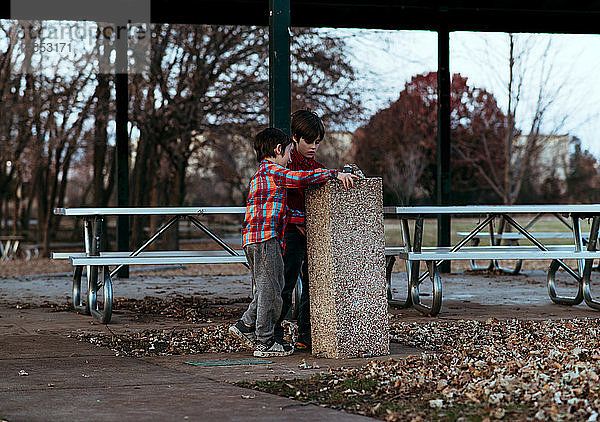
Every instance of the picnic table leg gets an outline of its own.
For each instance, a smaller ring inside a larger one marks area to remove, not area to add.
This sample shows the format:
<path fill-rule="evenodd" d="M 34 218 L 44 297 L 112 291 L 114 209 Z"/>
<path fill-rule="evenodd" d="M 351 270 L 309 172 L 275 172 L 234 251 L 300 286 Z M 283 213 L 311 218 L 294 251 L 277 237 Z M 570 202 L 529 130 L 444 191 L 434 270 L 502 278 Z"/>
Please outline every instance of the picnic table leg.
<path fill-rule="evenodd" d="M 584 277 L 586 262 L 585 260 L 578 260 L 578 278 L 576 278 L 578 282 L 578 291 L 576 297 L 567 297 L 557 296 L 555 284 L 555 275 L 560 265 L 559 260 L 553 260 L 548 271 L 547 283 L 549 295 L 552 301 L 559 304 L 568 305 L 576 305 L 580 303 L 584 300 Z M 576 251 L 583 251 L 584 240 L 581 234 L 579 216 L 573 215 L 572 218 L 572 225 L 569 225 L 565 220 L 561 218 L 561 221 L 571 228 L 573 234 L 573 238 Z M 590 246 L 588 241 L 588 250 Z"/>
<path fill-rule="evenodd" d="M 427 268 L 429 278 L 432 284 L 432 297 L 430 305 L 426 305 L 421 302 L 419 291 L 420 282 L 418 277 L 419 272 L 420 261 L 411 261 L 411 263 L 415 264 L 412 269 L 413 273 L 413 282 L 411 284 L 411 296 L 414 308 L 423 313 L 430 316 L 435 316 L 440 312 L 442 301 L 442 289 L 441 278 L 435 261 L 426 261 Z M 415 272 L 417 277 L 414 277 Z"/>
<path fill-rule="evenodd" d="M 88 286 L 88 304 L 91 315 L 98 319 L 105 324 L 110 322 L 112 311 L 112 285 L 109 267 L 92 265 L 89 271 Z M 99 256 L 102 237 L 102 228 L 103 218 L 96 216 L 93 221 L 93 234 L 91 238 L 90 251 L 89 256 Z M 98 300 L 99 293 L 102 293 L 101 300 Z"/>
<path fill-rule="evenodd" d="M 112 300 L 113 298 L 112 285 L 109 268 L 106 266 L 99 267 L 95 266 L 97 274 L 99 275 L 99 279 L 93 279 L 88 292 L 88 301 L 90 304 L 90 313 L 104 324 L 108 324 L 110 322 L 112 314 Z M 97 283 L 97 280 L 101 280 L 101 283 Z"/>
<path fill-rule="evenodd" d="M 585 262 L 582 280 L 583 288 L 583 296 L 587 305 L 593 309 L 600 310 L 600 301 L 595 300 L 592 295 L 591 288 L 591 273 L 593 265 L 593 259 L 586 259 Z M 597 243 L 600 224 L 600 217 L 596 216 L 593 219 L 590 231 L 589 241 L 587 247 L 588 251 L 597 251 Z"/>
<path fill-rule="evenodd" d="M 412 301 L 410 285 L 411 281 L 411 265 L 409 261 L 405 261 L 406 271 L 407 291 L 406 298 L 402 300 L 393 299 L 392 295 L 391 282 L 392 271 L 396 260 L 395 256 L 388 256 L 386 259 L 386 271 L 387 293 L 388 303 L 392 306 L 400 308 L 407 308 L 412 306 Z M 404 245 L 409 251 L 411 250 L 410 231 L 408 221 L 407 219 L 402 219 L 401 226 L 401 233 Z"/>
<path fill-rule="evenodd" d="M 493 260 L 493 267 L 502 272 L 508 274 L 516 275 L 519 274 L 522 267 L 522 260 L 518 260 L 514 268 L 509 268 L 503 267 L 499 264 L 499 260 Z M 502 235 L 504 232 L 505 223 L 506 219 L 503 219 L 501 225 L 501 230 L 499 230 L 500 237 L 498 239 L 494 239 L 492 243 L 493 245 L 500 246 L 502 242 Z M 525 227 L 527 229 L 530 227 L 540 218 L 541 214 L 538 214 L 535 218 L 528 223 Z M 519 246 L 518 240 L 507 240 L 506 244 L 510 246 Z"/>
<path fill-rule="evenodd" d="M 494 268 L 494 261 L 490 259 L 490 262 L 488 266 L 478 266 L 476 260 L 470 260 L 470 262 L 471 270 L 476 271 L 492 271 Z M 471 241 L 471 246 L 475 247 L 480 245 L 480 238 L 473 238 Z M 493 244 L 493 241 L 489 243 Z"/>
<path fill-rule="evenodd" d="M 81 286 L 81 281 L 83 270 L 83 266 L 75 266 L 74 271 L 72 289 L 72 302 L 76 312 L 88 315 L 90 314 L 88 303 L 82 303 Z"/>
<path fill-rule="evenodd" d="M 16 259 L 20 241 L 19 239 L 15 239 L 13 240 L 9 240 L 7 243 L 6 250 L 7 260 Z"/>
<path fill-rule="evenodd" d="M 76 266 L 74 269 L 72 288 L 72 302 L 76 312 L 87 315 L 90 315 L 90 310 L 89 301 L 83 302 L 82 300 L 83 296 L 81 290 L 81 282 L 83 271 L 83 266 Z M 86 255 L 91 256 L 92 232 L 92 222 L 88 217 L 84 221 L 84 244 Z M 86 266 L 86 276 L 88 289 L 89 288 L 91 275 L 91 266 Z"/>
<path fill-rule="evenodd" d="M 509 268 L 503 267 L 499 264 L 499 260 L 494 260 L 494 264 L 495 268 L 504 273 L 508 274 L 517 275 L 519 274 L 522 267 L 522 260 L 517 260 L 517 262 L 514 267 L 515 268 Z M 519 244 L 518 240 L 507 240 L 507 245 L 512 246 L 519 246 Z M 500 244 L 501 240 L 499 239 L 497 243 Z"/>
<path fill-rule="evenodd" d="M 437 269 L 437 265 L 435 261 L 427 261 L 428 272 L 429 278 L 432 283 L 432 300 L 430 306 L 421 303 L 419 292 L 419 287 L 421 282 L 420 271 L 420 261 L 410 261 L 411 269 L 411 273 L 410 290 L 413 307 L 419 311 L 427 315 L 434 316 L 438 314 L 441 308 L 442 292 L 441 278 Z M 423 228 L 423 217 L 419 217 L 415 223 L 415 228 L 413 248 L 416 253 L 421 252 Z"/>
<path fill-rule="evenodd" d="M 575 246 L 575 251 L 582 251 L 584 247 L 584 241 L 582 235 L 581 236 L 580 220 L 578 216 L 572 215 L 572 224 L 573 238 Z M 584 260 L 578 260 L 578 272 L 580 276 L 583 276 L 584 267 L 585 263 Z"/>
<path fill-rule="evenodd" d="M 500 265 L 498 260 L 490 260 L 488 267 L 477 265 L 476 260 L 470 260 L 471 269 L 475 271 L 492 271 L 496 269 L 502 272 L 515 275 L 519 274 L 522 267 L 522 260 L 518 260 L 514 268 L 507 268 Z M 500 245 L 502 241 L 501 237 L 497 239 L 494 234 L 494 221 L 492 217 L 489 222 L 489 232 L 490 246 L 496 246 Z M 471 241 L 471 245 L 475 247 L 480 245 L 480 238 L 474 237 Z M 518 240 L 509 240 L 507 244 L 518 246 Z M 501 225 L 502 228 L 505 225 Z"/>
<path fill-rule="evenodd" d="M 386 272 L 387 292 L 388 304 L 395 307 L 400 308 L 408 308 L 412 306 L 412 300 L 410 292 L 410 288 L 411 276 L 410 268 L 411 266 L 409 261 L 405 261 L 406 265 L 407 277 L 407 285 L 408 285 L 406 298 L 403 300 L 395 299 L 393 298 L 391 284 L 392 270 L 396 261 L 395 256 L 387 256 L 386 259 Z"/>
<path fill-rule="evenodd" d="M 564 217 L 557 213 L 553 213 L 554 216 L 565 225 L 568 229 L 572 231 L 573 227 L 571 225 Z M 595 271 L 600 271 L 600 263 L 596 264 L 598 265 L 592 266 L 592 270 Z M 586 237 L 582 237 L 582 241 L 584 246 L 587 246 L 588 240 Z"/>
<path fill-rule="evenodd" d="M 2 253 L 3 257 L 3 260 L 10 261 L 13 257 L 13 241 L 9 239 L 8 239 L 5 244 L 4 244 Z"/>
<path fill-rule="evenodd" d="M 556 280 L 556 272 L 562 266 L 558 260 L 553 260 L 548 270 L 547 277 L 547 287 L 549 296 L 551 300 L 555 303 L 563 305 L 567 305 L 571 306 L 580 304 L 584 299 L 582 286 L 581 279 L 578 280 L 578 288 L 577 293 L 574 297 L 562 296 L 557 295 L 555 282 Z"/>

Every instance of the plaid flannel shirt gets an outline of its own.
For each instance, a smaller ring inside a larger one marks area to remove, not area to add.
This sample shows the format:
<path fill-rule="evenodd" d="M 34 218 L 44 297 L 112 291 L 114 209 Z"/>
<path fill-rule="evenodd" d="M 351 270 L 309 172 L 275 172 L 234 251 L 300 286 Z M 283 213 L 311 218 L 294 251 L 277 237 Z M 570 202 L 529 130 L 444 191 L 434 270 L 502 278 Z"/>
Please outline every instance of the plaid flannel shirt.
<path fill-rule="evenodd" d="M 318 169 L 311 171 L 293 171 L 264 159 L 259 163 L 259 168 L 251 180 L 248 199 L 246 208 L 245 219 L 242 225 L 242 247 L 248 244 L 262 242 L 272 238 L 277 238 L 283 246 L 283 239 L 286 222 L 286 214 L 287 188 L 298 188 L 324 182 L 331 178 L 337 177 L 337 170 Z"/>
<path fill-rule="evenodd" d="M 287 213 L 287 223 L 304 226 L 306 218 L 305 201 L 304 189 L 300 188 L 288 188 Z M 304 170 L 304 171 L 325 168 L 322 164 L 310 158 L 306 158 L 299 153 L 294 149 L 291 155 L 291 161 L 288 167 L 291 170 L 297 171 Z"/>

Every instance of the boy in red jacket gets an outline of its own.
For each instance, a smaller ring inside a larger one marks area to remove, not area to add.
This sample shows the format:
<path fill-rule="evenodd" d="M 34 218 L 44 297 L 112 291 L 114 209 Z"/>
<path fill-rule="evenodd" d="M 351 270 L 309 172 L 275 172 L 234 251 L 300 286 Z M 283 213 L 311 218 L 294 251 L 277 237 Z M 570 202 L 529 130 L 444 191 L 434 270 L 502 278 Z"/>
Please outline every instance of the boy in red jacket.
<path fill-rule="evenodd" d="M 305 222 L 306 216 L 304 192 L 304 188 L 288 188 L 288 199 L 287 228 L 285 236 L 285 252 L 284 256 L 285 270 L 285 283 L 282 293 L 283 302 L 281 315 L 275 327 L 275 338 L 283 338 L 284 332 L 281 323 L 286 317 L 292 302 L 292 294 L 300 274 L 302 291 L 298 308 L 298 338 L 296 346 L 299 349 L 310 349 L 312 345 L 310 327 L 310 313 L 306 234 Z M 298 110 L 292 114 L 291 125 L 292 138 L 295 144 L 288 169 L 298 171 L 310 171 L 326 167 L 315 160 L 315 155 L 324 136 L 324 126 L 320 118 L 313 112 L 309 110 Z"/>

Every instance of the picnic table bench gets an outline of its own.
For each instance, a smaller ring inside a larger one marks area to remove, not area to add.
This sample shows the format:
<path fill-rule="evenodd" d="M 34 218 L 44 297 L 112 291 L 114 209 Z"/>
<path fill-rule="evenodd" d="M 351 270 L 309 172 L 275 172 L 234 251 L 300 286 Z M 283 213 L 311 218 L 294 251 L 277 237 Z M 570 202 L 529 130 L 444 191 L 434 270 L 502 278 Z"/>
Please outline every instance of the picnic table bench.
<path fill-rule="evenodd" d="M 481 232 L 471 238 L 471 246 L 479 246 L 483 240 L 487 240 L 489 245 L 519 245 L 519 241 L 528 240 L 522 233 L 509 231 L 495 232 L 489 231 L 485 233 Z M 554 217 L 568 229 L 568 232 L 551 232 L 533 231 L 533 227 L 545 213 L 537 213 L 528 223 L 523 226 L 531 235 L 537 239 L 573 239 L 573 227 L 561 214 L 555 213 L 549 213 Z M 476 260 L 470 260 L 470 265 L 472 270 L 496 270 L 506 273 L 515 275 L 520 273 L 523 260 L 518 259 L 513 268 L 508 268 L 501 265 L 498 259 L 489 260 L 488 266 L 481 266 L 477 265 Z M 457 237 L 462 238 L 469 236 L 471 232 L 459 232 L 456 233 Z M 583 236 L 584 245 L 587 245 L 587 237 Z M 503 222 L 499 222 L 500 230 L 504 228 Z M 593 268 L 598 270 L 598 267 Z"/>
<path fill-rule="evenodd" d="M 423 313 L 436 316 L 439 312 L 442 302 L 442 281 L 437 267 L 442 261 L 461 260 L 498 260 L 505 259 L 528 260 L 551 260 L 547 275 L 547 286 L 550 299 L 557 304 L 574 305 L 584 302 L 593 309 L 600 309 L 600 302 L 594 299 L 591 292 L 590 279 L 594 259 L 600 259 L 600 252 L 596 250 L 600 220 L 600 204 L 592 205 L 522 205 L 510 206 L 384 207 L 384 213 L 397 215 L 401 221 L 402 246 L 389 246 L 385 248 L 388 297 L 393 305 L 404 307 L 413 307 Z M 455 246 L 439 247 L 422 247 L 424 217 L 442 215 L 481 216 L 481 220 Z M 564 216 L 571 219 L 571 237 L 574 241 L 568 245 L 549 245 L 542 242 L 543 236 L 536 237 L 534 232 L 518 223 L 513 215 L 550 214 Z M 484 228 L 489 227 L 490 233 L 495 233 L 493 225 L 496 217 L 502 217 L 506 223 L 518 233 L 533 244 L 525 246 L 518 245 L 500 246 L 494 242 L 489 246 L 464 246 L 472 240 L 476 238 Z M 405 300 L 396 300 L 391 297 L 391 274 L 396 258 L 406 261 L 408 292 Z M 556 289 L 556 273 L 560 267 L 577 281 L 578 289 L 574 296 L 558 296 Z M 419 295 L 419 287 L 428 278 L 432 284 L 432 296 L 430 304 L 423 303 Z M 592 222 L 589 235 L 582 235 L 580 221 L 585 218 L 591 218 Z M 578 267 L 573 268 L 563 261 L 568 259 L 575 259 Z M 414 232 L 411 239 L 409 220 L 414 220 Z M 420 271 L 420 262 L 425 262 L 424 272 Z"/>
<path fill-rule="evenodd" d="M 121 267 L 125 265 L 172 264 L 210 264 L 237 263 L 247 265 L 245 256 L 241 250 L 235 250 L 209 229 L 199 218 L 203 216 L 217 214 L 245 214 L 245 207 L 146 207 L 140 208 L 129 207 L 125 208 L 55 208 L 54 214 L 64 216 L 75 216 L 84 220 L 84 251 L 70 252 L 53 252 L 52 259 L 68 259 L 74 267 L 72 294 L 73 305 L 77 311 L 94 316 L 103 323 L 109 323 L 111 318 L 113 294 L 112 281 Z M 169 217 L 165 223 L 141 246 L 134 251 L 105 252 L 100 250 L 104 234 L 102 230 L 103 222 L 107 216 L 162 215 Z M 187 220 L 207 235 L 223 249 L 215 251 L 144 251 L 179 220 Z M 83 304 L 81 292 L 81 281 L 84 267 L 86 267 L 87 287 L 87 301 Z M 112 271 L 109 266 L 117 266 Z"/>

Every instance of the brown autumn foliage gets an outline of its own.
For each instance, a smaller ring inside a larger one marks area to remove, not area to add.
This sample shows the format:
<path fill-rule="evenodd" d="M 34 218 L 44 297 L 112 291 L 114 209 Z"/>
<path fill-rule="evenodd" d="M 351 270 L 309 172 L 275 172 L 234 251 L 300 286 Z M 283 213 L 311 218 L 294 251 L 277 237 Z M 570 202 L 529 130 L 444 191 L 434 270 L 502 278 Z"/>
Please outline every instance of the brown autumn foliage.
<path fill-rule="evenodd" d="M 389 203 L 409 204 L 413 201 L 431 202 L 435 191 L 437 135 L 437 76 L 436 71 L 415 76 L 406 84 L 398 99 L 372 117 L 368 123 L 356 131 L 353 139 L 355 156 L 359 166 L 371 174 L 383 176 L 386 199 Z M 451 80 L 451 122 L 453 186 L 453 195 L 463 197 L 466 202 L 476 202 L 481 199 L 489 201 L 490 191 L 485 182 L 477 175 L 478 171 L 473 162 L 482 167 L 490 166 L 489 171 L 496 171 L 502 165 L 496 158 L 502 146 L 502 137 L 506 127 L 506 118 L 499 108 L 493 95 L 487 91 L 469 86 L 466 78 L 456 73 Z M 459 155 L 455 152 L 459 149 L 463 152 Z"/>

